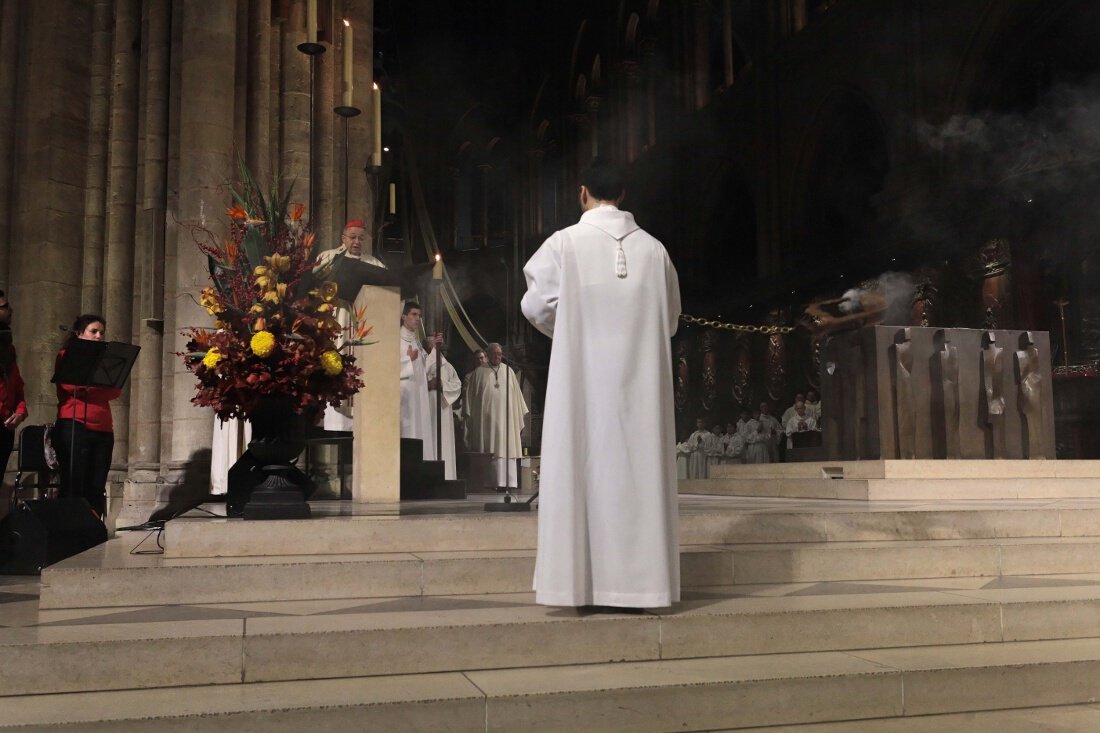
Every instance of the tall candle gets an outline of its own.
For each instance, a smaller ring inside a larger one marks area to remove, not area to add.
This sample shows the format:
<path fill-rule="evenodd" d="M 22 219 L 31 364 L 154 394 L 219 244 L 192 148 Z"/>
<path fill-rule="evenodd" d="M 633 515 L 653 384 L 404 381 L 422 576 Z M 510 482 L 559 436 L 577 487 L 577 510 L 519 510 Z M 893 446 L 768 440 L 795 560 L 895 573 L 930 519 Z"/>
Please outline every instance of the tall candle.
<path fill-rule="evenodd" d="M 389 214 L 396 214 L 396 183 L 389 183 Z"/>
<path fill-rule="evenodd" d="M 346 107 L 353 107 L 353 30 L 349 21 L 344 18 L 343 59 L 343 95 L 342 104 Z"/>
<path fill-rule="evenodd" d="M 318 27 L 317 12 L 317 0 L 308 0 L 306 13 L 307 43 L 317 44 Z"/>
<path fill-rule="evenodd" d="M 438 280 L 442 280 L 443 268 L 441 256 L 438 252 L 435 256 L 435 262 L 433 266 L 433 279 Z"/>
<path fill-rule="evenodd" d="M 378 84 L 374 83 L 372 89 L 372 94 L 371 98 L 373 110 L 374 128 L 374 143 L 372 156 L 374 165 L 381 166 L 382 162 L 382 137 L 381 114 L 381 93 Z"/>

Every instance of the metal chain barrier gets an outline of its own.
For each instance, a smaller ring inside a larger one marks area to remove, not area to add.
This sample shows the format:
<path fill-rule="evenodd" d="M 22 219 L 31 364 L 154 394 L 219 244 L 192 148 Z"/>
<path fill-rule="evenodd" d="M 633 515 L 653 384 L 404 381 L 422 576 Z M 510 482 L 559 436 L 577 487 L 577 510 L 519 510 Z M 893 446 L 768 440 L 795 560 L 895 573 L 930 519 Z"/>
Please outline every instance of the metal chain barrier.
<path fill-rule="evenodd" d="M 702 318 L 681 313 L 680 319 L 686 323 L 704 327 L 739 332 L 769 335 L 790 333 L 797 329 L 794 326 L 749 325 L 726 323 L 716 320 Z"/>

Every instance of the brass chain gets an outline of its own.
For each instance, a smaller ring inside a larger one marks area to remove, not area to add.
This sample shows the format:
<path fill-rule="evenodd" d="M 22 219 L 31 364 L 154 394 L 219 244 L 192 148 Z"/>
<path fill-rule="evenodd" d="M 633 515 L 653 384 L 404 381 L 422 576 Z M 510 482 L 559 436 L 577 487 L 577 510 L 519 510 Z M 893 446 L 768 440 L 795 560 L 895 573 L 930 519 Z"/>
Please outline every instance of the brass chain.
<path fill-rule="evenodd" d="M 750 325 L 726 323 L 716 320 L 702 318 L 681 313 L 680 319 L 689 324 L 710 328 L 747 333 L 754 333 L 768 335 L 792 333 L 797 328 L 792 326 Z"/>

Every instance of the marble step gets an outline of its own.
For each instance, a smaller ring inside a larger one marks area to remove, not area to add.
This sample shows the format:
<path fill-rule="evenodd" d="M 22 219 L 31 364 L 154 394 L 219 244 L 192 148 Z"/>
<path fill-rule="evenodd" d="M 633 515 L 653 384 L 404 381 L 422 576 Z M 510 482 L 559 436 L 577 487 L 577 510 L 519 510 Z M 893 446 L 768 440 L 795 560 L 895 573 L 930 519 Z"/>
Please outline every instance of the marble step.
<path fill-rule="evenodd" d="M 1100 477 L 1000 477 L 938 478 L 903 477 L 887 478 L 846 478 L 840 479 L 785 477 L 726 477 L 680 480 L 679 493 L 721 496 L 746 496 L 812 499 L 832 499 L 865 501 L 1043 499 L 1100 498 Z"/>
<path fill-rule="evenodd" d="M 1100 697 L 1100 639 L 1087 639 L 869 650 L 572 665 L 550 667 L 298 681 L 195 686 L 164 689 L 47 694 L 0 698 L 0 729 L 102 731 L 291 730 L 518 731 L 530 733 L 585 730 L 645 732 L 700 731 L 866 719 L 878 719 L 1088 703 Z"/>
<path fill-rule="evenodd" d="M 635 615 L 583 615 L 571 610 L 541 607 L 502 596 L 464 597 L 419 607 L 408 599 L 345 604 L 327 614 L 324 604 L 262 604 L 234 604 L 191 606 L 179 612 L 182 617 L 210 615 L 206 620 L 171 620 L 174 614 L 131 608 L 112 614 L 81 616 L 76 624 L 60 620 L 35 628 L 0 629 L 0 696 L 10 695 L 367 676 L 732 656 L 1100 637 L 1100 586 L 1094 585 L 1008 589 L 968 589 L 901 592 L 900 588 L 833 595 L 735 598 L 731 588 L 715 589 L 677 607 L 676 612 Z M 119 616 L 141 616 L 162 617 L 165 621 L 123 622 Z"/>
<path fill-rule="evenodd" d="M 888 460 L 832 461 L 765 464 L 719 464 L 710 467 L 710 477 L 763 478 L 821 478 L 826 474 L 847 479 L 923 479 L 1022 478 L 1035 479 L 1100 478 L 1100 462 L 1092 460 L 959 460 L 927 459 L 905 460 L 889 459 Z"/>
<path fill-rule="evenodd" d="M 115 606 L 444 595 L 530 591 L 534 568 L 534 551 L 445 551 L 351 555 L 277 556 L 227 559 L 209 558 L 164 559 L 159 556 L 129 556 L 130 538 L 119 538 L 43 570 L 40 604 L 43 609 Z M 682 546 L 681 579 L 683 587 L 824 581 L 1051 574 L 1100 572 L 1100 538 L 1039 538 L 1018 538 L 715 545 Z"/>
<path fill-rule="evenodd" d="M 415 552 L 427 547 L 457 551 L 505 550 L 535 550 L 537 535 L 537 514 L 475 514 L 468 515 L 426 516 L 361 516 L 328 518 L 311 521 L 246 522 L 237 520 L 180 519 L 167 523 L 164 536 L 165 554 L 167 558 L 345 554 Z M 717 545 L 746 543 L 886 540 L 973 539 L 1004 537 L 1077 537 L 1100 536 L 1100 508 L 1043 507 L 1024 504 L 1015 509 L 993 508 L 974 503 L 954 508 L 865 509 L 796 510 L 685 512 L 680 517 L 680 539 L 684 545 Z"/>
<path fill-rule="evenodd" d="M 1083 733 L 1100 730 L 1100 704 L 1085 704 L 932 715 L 786 726 L 770 726 L 764 729 L 756 729 L 761 733 L 974 733 L 978 731 L 996 731 L 1000 733 L 1035 733 L 1039 731 L 1071 733 Z M 733 729 L 725 729 L 709 733 L 727 733 Z"/>

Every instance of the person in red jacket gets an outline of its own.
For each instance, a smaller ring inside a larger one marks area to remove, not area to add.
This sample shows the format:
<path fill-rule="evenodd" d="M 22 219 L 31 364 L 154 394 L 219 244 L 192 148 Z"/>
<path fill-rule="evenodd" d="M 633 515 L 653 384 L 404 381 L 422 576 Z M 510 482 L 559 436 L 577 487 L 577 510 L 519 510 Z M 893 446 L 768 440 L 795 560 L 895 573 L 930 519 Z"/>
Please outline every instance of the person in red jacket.
<path fill-rule="evenodd" d="M 109 402 L 122 394 L 119 388 L 82 387 L 68 384 L 57 384 L 58 412 L 52 438 L 57 451 L 61 479 L 60 496 L 84 497 L 102 519 L 106 511 L 106 483 L 111 462 L 114 442 L 112 413 Z M 78 339 L 104 341 L 106 324 L 101 315 L 85 314 L 78 317 L 72 327 L 66 346 Z M 58 364 L 66 351 L 63 346 L 57 357 Z"/>
<path fill-rule="evenodd" d="M 28 411 L 24 396 L 24 384 L 17 365 L 15 349 L 11 342 L 11 325 L 12 310 L 5 293 L 0 289 L 0 466 L 6 463 L 15 443 L 15 428 L 27 417 Z"/>

